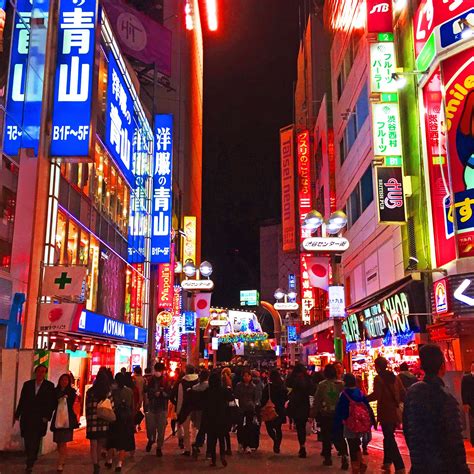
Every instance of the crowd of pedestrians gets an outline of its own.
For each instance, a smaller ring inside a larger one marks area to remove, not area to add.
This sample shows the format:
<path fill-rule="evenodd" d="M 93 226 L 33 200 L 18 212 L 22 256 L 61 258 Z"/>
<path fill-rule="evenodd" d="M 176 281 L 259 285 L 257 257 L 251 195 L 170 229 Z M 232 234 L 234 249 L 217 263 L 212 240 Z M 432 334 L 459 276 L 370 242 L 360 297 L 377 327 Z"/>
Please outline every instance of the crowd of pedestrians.
<path fill-rule="evenodd" d="M 262 424 L 273 442 L 273 452 L 278 455 L 282 451 L 283 425 L 288 419 L 294 427 L 299 444 L 298 457 L 307 457 L 306 441 L 309 419 L 318 425 L 323 466 L 333 466 L 333 447 L 340 460 L 340 469 L 357 474 L 366 472 L 368 450 L 372 429 L 380 425 L 383 435 L 383 472 L 405 473 L 405 466 L 396 441 L 395 431 L 402 427 L 410 453 L 412 474 L 427 473 L 468 473 L 459 406 L 455 398 L 444 385 L 443 379 L 446 369 L 443 354 L 438 346 L 426 345 L 420 348 L 420 360 L 424 378 L 420 382 L 403 363 L 397 375 L 389 369 L 387 360 L 379 356 L 374 362 L 377 374 L 374 379 L 372 392 L 368 393 L 362 380 L 351 373 L 345 373 L 341 363 L 328 364 L 321 373 L 311 375 L 303 365 L 297 364 L 288 372 L 275 369 L 262 372 L 243 366 L 217 368 L 211 371 L 187 365 L 183 373 L 171 377 L 164 363 L 158 362 L 143 375 L 138 366 L 131 375 L 124 370 L 114 375 L 105 367 L 100 368 L 91 387 L 86 394 L 86 436 L 90 443 L 90 454 L 94 474 L 99 473 L 102 461 L 106 468 L 121 472 L 128 454 L 132 458 L 135 451 L 135 433 L 140 430 L 144 418 L 147 438 L 146 451 L 162 458 L 166 427 L 169 421 L 183 455 L 198 459 L 201 454 L 209 459 L 211 466 L 216 466 L 218 457 L 224 468 L 233 452 L 230 432 L 237 432 L 238 452 L 250 454 L 259 448 Z M 35 368 L 35 378 L 24 383 L 15 417 L 19 420 L 26 453 L 26 471 L 31 472 L 37 458 L 41 439 L 46 434 L 48 421 L 58 448 L 57 473 L 63 472 L 67 459 L 67 445 L 79 423 L 76 408 L 77 396 L 70 373 L 61 375 L 56 387 L 46 379 L 47 367 L 40 365 Z M 474 405 L 474 364 L 472 373 L 463 378 L 463 403 L 466 410 L 471 410 Z M 370 403 L 375 401 L 376 417 Z"/>

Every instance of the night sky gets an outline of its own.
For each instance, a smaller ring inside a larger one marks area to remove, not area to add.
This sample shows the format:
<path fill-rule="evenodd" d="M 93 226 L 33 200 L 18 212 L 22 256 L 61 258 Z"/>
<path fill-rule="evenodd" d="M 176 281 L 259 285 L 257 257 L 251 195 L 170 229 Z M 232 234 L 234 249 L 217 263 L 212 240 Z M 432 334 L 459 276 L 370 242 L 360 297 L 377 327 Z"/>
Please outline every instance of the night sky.
<path fill-rule="evenodd" d="M 239 306 L 239 289 L 259 289 L 259 224 L 268 219 L 280 219 L 279 129 L 293 121 L 293 85 L 296 78 L 296 63 L 299 37 L 298 0 L 219 0 L 219 29 L 217 33 L 204 33 L 204 114 L 202 258 L 211 261 L 214 267 L 213 279 L 216 285 L 212 305 L 231 307 Z"/>

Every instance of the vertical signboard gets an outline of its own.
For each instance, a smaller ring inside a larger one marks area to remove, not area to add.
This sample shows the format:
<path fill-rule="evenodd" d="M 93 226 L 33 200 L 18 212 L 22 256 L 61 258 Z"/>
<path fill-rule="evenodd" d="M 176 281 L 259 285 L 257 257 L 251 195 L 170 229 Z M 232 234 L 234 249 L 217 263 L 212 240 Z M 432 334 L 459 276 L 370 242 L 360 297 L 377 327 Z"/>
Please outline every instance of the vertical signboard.
<path fill-rule="evenodd" d="M 379 222 L 386 223 L 404 223 L 406 220 L 406 213 L 405 198 L 403 188 L 402 167 L 393 167 L 377 166 L 375 169 L 376 181 L 377 203 Z"/>
<path fill-rule="evenodd" d="M 30 0 L 17 0 L 17 12 L 15 16 L 11 40 L 11 54 L 6 103 L 5 130 L 3 148 L 5 153 L 11 156 L 16 156 L 21 145 L 24 107 L 26 83 L 28 56 L 30 41 L 30 26 L 32 6 Z"/>
<path fill-rule="evenodd" d="M 371 92 L 396 92 L 397 90 L 396 84 L 391 75 L 396 72 L 395 63 L 395 48 L 393 40 L 386 42 L 370 43 L 371 78 Z"/>
<path fill-rule="evenodd" d="M 159 264 L 158 271 L 158 299 L 157 304 L 160 309 L 173 309 L 174 285 L 174 266 L 172 261 L 171 263 Z"/>
<path fill-rule="evenodd" d="M 311 193 L 310 136 L 308 130 L 298 133 L 297 138 L 298 176 L 298 201 L 300 236 L 301 242 L 307 237 L 311 237 L 311 231 L 303 226 L 304 220 L 306 215 L 311 209 Z M 311 320 L 311 312 L 314 307 L 315 303 L 313 292 L 310 284 L 307 259 L 309 255 L 304 253 L 300 253 L 300 276 L 301 298 L 301 316 L 304 324 L 309 324 Z"/>
<path fill-rule="evenodd" d="M 155 116 L 154 130 L 155 144 L 155 153 L 153 177 L 152 216 L 151 263 L 169 263 L 171 258 L 170 254 L 171 240 L 172 216 L 172 172 L 173 168 L 172 164 L 173 146 L 173 116 L 170 114 L 159 114 Z"/>
<path fill-rule="evenodd" d="M 133 184 L 134 178 L 132 170 L 133 145 L 136 123 L 134 119 L 134 106 L 132 96 L 118 64 L 111 51 L 108 55 L 108 62 L 107 96 L 106 119 L 105 144 L 109 152 L 129 183 Z"/>
<path fill-rule="evenodd" d="M 90 126 L 93 89 L 93 78 L 95 47 L 95 34 L 98 4 L 97 0 L 61 0 L 59 8 L 57 58 L 53 104 L 52 121 L 51 155 L 62 157 L 88 157 L 90 152 L 91 134 Z"/>
<path fill-rule="evenodd" d="M 345 293 L 344 286 L 329 286 L 328 290 L 328 294 L 329 318 L 345 318 Z"/>
<path fill-rule="evenodd" d="M 401 156 L 402 152 L 399 109 L 398 102 L 385 102 L 381 103 L 376 103 L 372 104 L 373 132 L 373 147 L 375 156 Z"/>
<path fill-rule="evenodd" d="M 197 224 L 197 220 L 195 216 L 184 216 L 183 223 L 184 233 L 182 253 L 183 258 L 183 263 L 191 259 L 194 263 L 197 263 L 196 258 L 196 246 Z"/>
<path fill-rule="evenodd" d="M 457 258 L 454 232 L 448 221 L 446 210 L 450 208 L 451 196 L 451 189 L 448 165 L 447 148 L 442 94 L 440 69 L 438 68 L 423 88 L 423 93 L 426 147 L 429 179 L 432 222 L 432 230 L 434 242 L 434 267 L 441 266 Z"/>
<path fill-rule="evenodd" d="M 280 147 L 281 169 L 281 190 L 282 222 L 282 247 L 284 252 L 292 252 L 296 250 L 297 235 L 295 209 L 295 187 L 294 164 L 294 129 L 292 125 L 291 127 L 280 130 Z"/>
<path fill-rule="evenodd" d="M 442 75 L 444 84 L 445 110 L 445 121 L 450 171 L 454 201 L 445 211 L 447 230 L 448 235 L 454 233 L 456 228 L 458 250 L 459 258 L 474 256 L 474 129 L 473 125 L 474 109 L 474 59 L 472 47 L 464 51 L 443 61 L 442 66 Z"/>

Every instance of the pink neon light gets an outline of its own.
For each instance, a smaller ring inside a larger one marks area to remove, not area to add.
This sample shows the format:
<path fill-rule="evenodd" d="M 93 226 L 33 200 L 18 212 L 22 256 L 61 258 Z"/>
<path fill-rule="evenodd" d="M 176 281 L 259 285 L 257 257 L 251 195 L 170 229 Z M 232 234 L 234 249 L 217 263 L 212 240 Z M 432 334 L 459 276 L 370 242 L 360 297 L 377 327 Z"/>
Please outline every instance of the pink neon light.
<path fill-rule="evenodd" d="M 217 0 L 206 0 L 206 7 L 207 15 L 208 27 L 210 31 L 216 31 L 218 28 L 217 7 Z"/>

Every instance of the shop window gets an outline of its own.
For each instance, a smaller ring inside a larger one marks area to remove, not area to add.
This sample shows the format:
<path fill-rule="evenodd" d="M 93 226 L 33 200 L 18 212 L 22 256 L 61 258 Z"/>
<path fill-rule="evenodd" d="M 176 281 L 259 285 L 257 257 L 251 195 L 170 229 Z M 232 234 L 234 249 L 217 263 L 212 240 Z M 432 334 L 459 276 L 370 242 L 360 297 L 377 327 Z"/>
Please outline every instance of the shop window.
<path fill-rule="evenodd" d="M 66 264 L 72 265 L 76 265 L 78 262 L 78 257 L 77 259 L 79 236 L 79 229 L 77 225 L 70 219 L 68 225 L 68 229 L 67 242 L 68 242 L 66 250 L 67 260 Z"/>
<path fill-rule="evenodd" d="M 89 252 L 89 233 L 83 230 L 82 229 L 80 233 L 79 250 L 79 264 L 82 265 L 86 265 L 88 264 Z"/>
<path fill-rule="evenodd" d="M 62 212 L 58 212 L 58 217 L 57 228 L 55 240 L 55 263 L 60 264 L 66 264 L 66 251 L 67 227 L 67 223 L 66 216 Z"/>
<path fill-rule="evenodd" d="M 88 277 L 88 293 L 86 305 L 88 310 L 95 311 L 97 307 L 98 277 L 99 277 L 99 242 L 92 235 L 90 238 L 89 254 Z"/>

